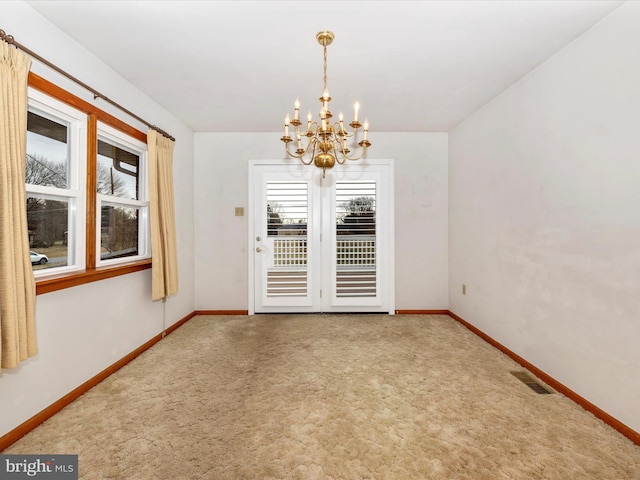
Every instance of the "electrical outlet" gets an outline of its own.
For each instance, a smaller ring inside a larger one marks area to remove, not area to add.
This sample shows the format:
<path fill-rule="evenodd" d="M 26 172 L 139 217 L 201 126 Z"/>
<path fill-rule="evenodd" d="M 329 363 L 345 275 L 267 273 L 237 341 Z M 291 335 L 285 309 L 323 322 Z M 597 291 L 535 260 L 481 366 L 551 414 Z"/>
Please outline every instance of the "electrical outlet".
<path fill-rule="evenodd" d="M 235 216 L 244 216 L 244 208 L 242 207 L 235 207 Z"/>
<path fill-rule="evenodd" d="M 466 295 L 466 291 L 467 289 L 466 284 L 462 284 L 462 294 L 465 295 Z"/>

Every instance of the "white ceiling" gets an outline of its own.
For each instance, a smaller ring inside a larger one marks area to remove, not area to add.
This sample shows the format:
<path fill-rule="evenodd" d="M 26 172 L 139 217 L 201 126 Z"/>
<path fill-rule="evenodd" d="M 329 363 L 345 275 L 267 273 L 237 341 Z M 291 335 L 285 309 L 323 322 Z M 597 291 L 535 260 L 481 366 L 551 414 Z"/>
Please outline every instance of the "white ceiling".
<path fill-rule="evenodd" d="M 328 49 L 328 87 L 332 97 L 331 109 L 335 116 L 341 109 L 350 120 L 354 100 L 361 101 L 361 114 L 368 117 L 373 131 L 446 131 L 515 82 L 624 2 L 615 0 L 387 1 L 167 1 L 89 1 L 27 0 L 30 5 L 114 69 L 118 73 L 197 132 L 280 131 L 286 112 L 292 113 L 296 97 L 301 98 L 301 115 L 319 112 L 323 78 L 322 49 L 314 37 L 321 30 L 333 30 L 336 39 Z"/>

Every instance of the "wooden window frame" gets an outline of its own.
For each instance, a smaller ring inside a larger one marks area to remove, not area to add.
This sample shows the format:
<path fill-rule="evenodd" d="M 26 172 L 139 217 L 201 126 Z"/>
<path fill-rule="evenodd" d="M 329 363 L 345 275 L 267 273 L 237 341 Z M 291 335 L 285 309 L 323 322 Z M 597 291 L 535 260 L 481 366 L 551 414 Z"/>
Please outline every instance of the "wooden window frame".
<path fill-rule="evenodd" d="M 150 258 L 132 262 L 96 268 L 97 257 L 96 248 L 96 204 L 97 200 L 96 183 L 96 161 L 97 155 L 98 121 L 108 125 L 137 140 L 147 144 L 147 138 L 146 134 L 108 113 L 70 93 L 36 74 L 29 72 L 29 86 L 47 95 L 87 114 L 87 147 L 86 214 L 85 266 L 84 271 L 49 275 L 36 278 L 36 291 L 38 295 L 144 270 L 151 268 L 152 263 Z"/>

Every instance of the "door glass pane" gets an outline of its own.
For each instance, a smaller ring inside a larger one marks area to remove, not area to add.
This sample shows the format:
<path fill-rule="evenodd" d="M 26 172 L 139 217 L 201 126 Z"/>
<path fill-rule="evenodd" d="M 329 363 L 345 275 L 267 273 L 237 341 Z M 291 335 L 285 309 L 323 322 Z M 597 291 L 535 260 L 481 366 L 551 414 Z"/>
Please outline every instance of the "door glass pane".
<path fill-rule="evenodd" d="M 337 181 L 336 186 L 336 293 L 337 297 L 375 297 L 377 288 L 376 267 L 376 183 L 372 181 Z"/>
<path fill-rule="evenodd" d="M 38 270 L 69 265 L 68 235 L 69 231 L 69 202 L 65 199 L 52 199 L 34 196 L 28 196 L 27 201 L 27 219 L 29 240 L 31 252 L 31 262 L 34 270 Z"/>
<path fill-rule="evenodd" d="M 308 215 L 307 206 L 307 186 L 306 182 L 267 182 L 267 230 L 269 236 L 296 235 L 306 235 Z"/>
<path fill-rule="evenodd" d="M 26 184 L 38 185 L 61 188 L 68 188 L 69 152 L 68 143 L 68 125 L 64 122 L 59 120 L 55 121 L 29 110 L 27 120 L 27 147 L 26 170 Z"/>
<path fill-rule="evenodd" d="M 267 297 L 274 297 L 307 296 L 307 235 L 308 213 L 308 188 L 306 182 L 267 182 L 267 232 L 268 242 L 272 253 L 267 271 Z"/>

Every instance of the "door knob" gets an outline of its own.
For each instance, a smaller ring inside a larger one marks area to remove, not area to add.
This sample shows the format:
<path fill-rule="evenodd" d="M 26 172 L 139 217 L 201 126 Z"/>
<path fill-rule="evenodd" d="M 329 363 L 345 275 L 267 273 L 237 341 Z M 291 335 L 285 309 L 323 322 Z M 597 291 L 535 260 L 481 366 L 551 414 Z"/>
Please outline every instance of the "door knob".
<path fill-rule="evenodd" d="M 256 252 L 260 253 L 261 252 L 264 250 L 260 247 L 256 247 Z"/>

